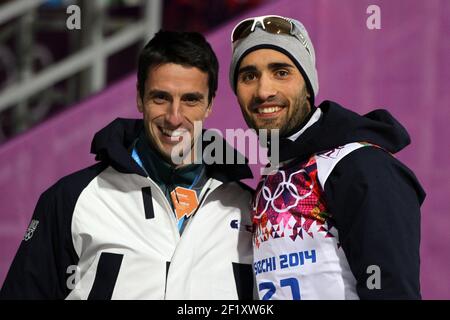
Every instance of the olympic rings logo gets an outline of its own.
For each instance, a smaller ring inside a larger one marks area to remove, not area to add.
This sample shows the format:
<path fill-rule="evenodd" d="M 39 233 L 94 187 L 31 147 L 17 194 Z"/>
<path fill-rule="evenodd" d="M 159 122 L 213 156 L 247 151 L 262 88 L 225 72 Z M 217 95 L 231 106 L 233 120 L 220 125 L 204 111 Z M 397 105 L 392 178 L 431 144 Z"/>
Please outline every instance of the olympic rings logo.
<path fill-rule="evenodd" d="M 270 206 L 275 212 L 280 213 L 284 213 L 297 206 L 300 201 L 308 197 L 312 194 L 314 186 L 314 182 L 312 181 L 307 193 L 303 195 L 300 195 L 298 190 L 296 184 L 292 182 L 293 178 L 298 174 L 306 173 L 305 169 L 301 169 L 290 174 L 288 179 L 286 180 L 286 171 L 280 171 L 276 174 L 281 174 L 282 178 L 282 182 L 278 184 L 275 190 L 272 195 L 270 188 L 266 186 L 267 178 L 264 182 L 262 187 L 256 197 L 254 206 L 253 211 L 257 213 L 257 208 L 260 200 L 261 194 L 265 203 L 264 209 L 257 215 L 254 217 L 258 219 L 261 218 L 263 214 L 265 214 Z M 289 192 L 290 196 L 295 199 L 294 203 L 283 208 L 277 207 L 275 200 L 279 197 L 285 192 Z"/>

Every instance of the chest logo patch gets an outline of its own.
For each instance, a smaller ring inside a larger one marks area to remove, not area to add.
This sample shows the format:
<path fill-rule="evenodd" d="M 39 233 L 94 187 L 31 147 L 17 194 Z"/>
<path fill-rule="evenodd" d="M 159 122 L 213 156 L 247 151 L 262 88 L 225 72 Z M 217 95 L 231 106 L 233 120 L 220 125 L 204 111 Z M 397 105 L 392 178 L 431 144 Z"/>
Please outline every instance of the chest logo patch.
<path fill-rule="evenodd" d="M 30 223 L 24 237 L 24 241 L 26 241 L 30 240 L 33 236 L 36 229 L 40 221 L 32 219 Z"/>

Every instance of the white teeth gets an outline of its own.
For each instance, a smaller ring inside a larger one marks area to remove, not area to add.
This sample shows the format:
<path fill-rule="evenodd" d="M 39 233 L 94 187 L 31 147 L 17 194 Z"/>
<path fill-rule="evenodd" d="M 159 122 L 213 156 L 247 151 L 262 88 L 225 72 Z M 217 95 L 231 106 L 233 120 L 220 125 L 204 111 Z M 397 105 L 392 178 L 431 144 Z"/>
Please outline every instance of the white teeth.
<path fill-rule="evenodd" d="M 269 107 L 267 108 L 259 108 L 257 109 L 258 113 L 262 114 L 273 113 L 278 111 L 281 110 L 281 107 Z"/>
<path fill-rule="evenodd" d="M 188 131 L 184 129 L 178 129 L 174 131 L 162 128 L 161 129 L 162 131 L 165 135 L 173 137 L 179 137 L 183 135 L 183 134 Z"/>
<path fill-rule="evenodd" d="M 178 137 L 182 135 L 185 131 L 173 131 L 171 135 L 173 137 Z"/>

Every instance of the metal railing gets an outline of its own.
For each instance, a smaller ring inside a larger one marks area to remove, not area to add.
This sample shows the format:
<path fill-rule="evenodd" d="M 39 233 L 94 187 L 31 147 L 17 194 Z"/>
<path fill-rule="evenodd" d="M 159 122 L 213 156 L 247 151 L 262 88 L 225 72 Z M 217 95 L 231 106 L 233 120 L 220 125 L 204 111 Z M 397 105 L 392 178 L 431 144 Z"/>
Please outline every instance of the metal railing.
<path fill-rule="evenodd" d="M 10 107 L 15 106 L 26 100 L 37 93 L 70 76 L 86 68 L 92 68 L 92 78 L 93 92 L 103 89 L 105 69 L 106 59 L 111 55 L 136 42 L 147 40 L 158 31 L 161 25 L 162 8 L 162 4 L 160 0 L 153 0 L 151 1 L 145 1 L 144 16 L 142 21 L 131 24 L 121 30 L 110 36 L 104 38 L 101 32 L 94 43 L 73 54 L 59 62 L 48 67 L 37 74 L 30 74 L 24 79 L 8 86 L 0 92 L 0 112 Z M 41 5 L 46 0 L 18 0 L 0 6 L 0 24 L 17 17 L 23 15 Z M 93 1 L 103 1 L 101 0 L 90 0 Z"/>

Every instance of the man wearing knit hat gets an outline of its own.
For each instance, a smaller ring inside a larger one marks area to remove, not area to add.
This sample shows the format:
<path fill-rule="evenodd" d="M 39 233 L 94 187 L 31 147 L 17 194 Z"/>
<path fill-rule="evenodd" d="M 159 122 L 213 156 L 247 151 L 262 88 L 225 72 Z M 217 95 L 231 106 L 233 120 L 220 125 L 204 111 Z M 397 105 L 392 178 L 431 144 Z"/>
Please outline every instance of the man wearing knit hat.
<path fill-rule="evenodd" d="M 325 101 L 316 107 L 314 103 L 319 87 L 314 47 L 304 26 L 298 20 L 277 16 L 264 16 L 244 20 L 235 27 L 232 34 L 233 55 L 230 70 L 230 83 L 237 97 L 247 124 L 254 129 L 280 130 L 279 165 L 275 171 L 263 177 L 258 186 L 253 200 L 254 248 L 254 270 L 261 299 L 421 299 L 419 279 L 420 210 L 425 194 L 413 172 L 392 156 L 411 142 L 408 133 L 386 110 L 376 110 L 361 116 L 330 101 Z"/>

